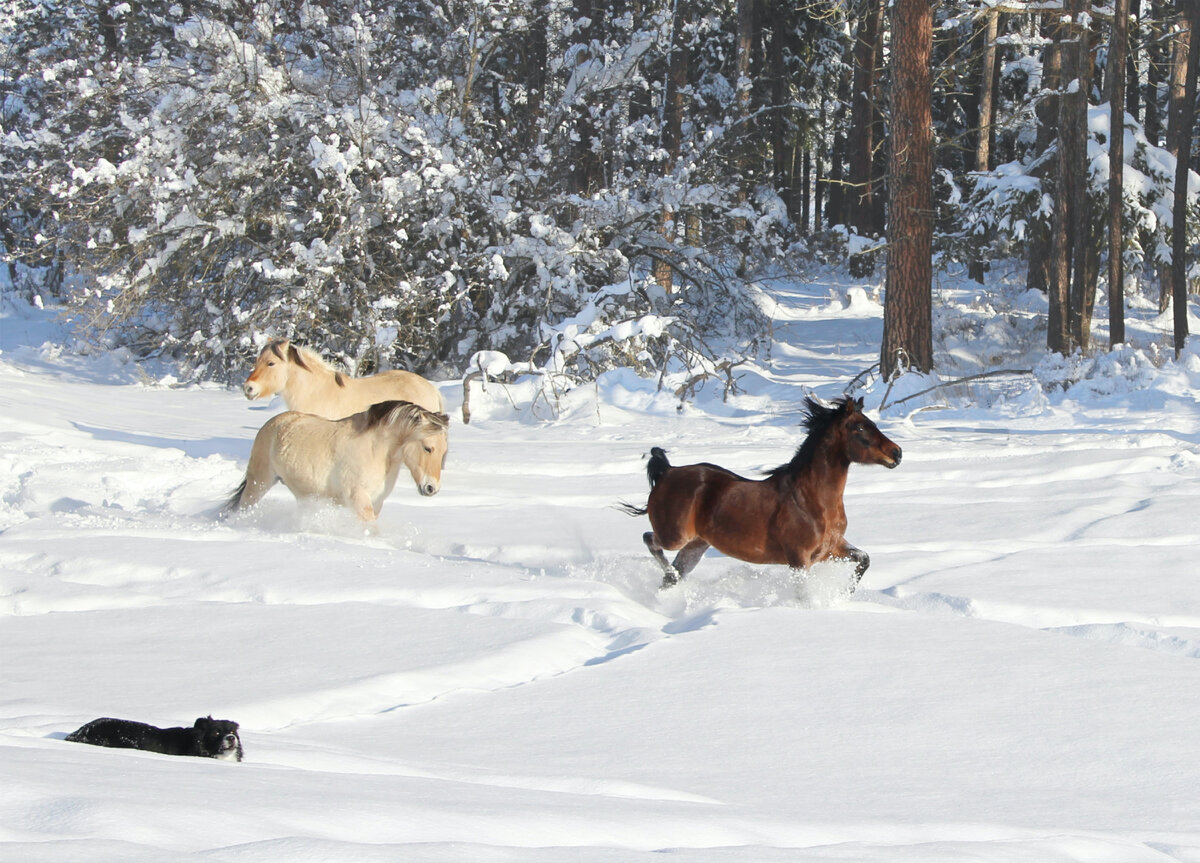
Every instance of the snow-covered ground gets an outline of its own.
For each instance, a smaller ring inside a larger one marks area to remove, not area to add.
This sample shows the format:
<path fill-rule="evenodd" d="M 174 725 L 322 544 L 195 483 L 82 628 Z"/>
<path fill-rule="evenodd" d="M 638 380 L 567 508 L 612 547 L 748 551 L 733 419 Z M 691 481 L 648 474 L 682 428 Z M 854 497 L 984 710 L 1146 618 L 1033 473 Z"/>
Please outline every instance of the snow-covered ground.
<path fill-rule="evenodd" d="M 799 406 L 806 391 L 830 397 L 876 359 L 882 315 L 873 286 L 770 284 L 775 343 L 770 360 L 743 369 L 743 393 L 724 402 L 712 391 L 681 411 L 651 383 L 621 372 L 530 412 L 522 393 L 494 384 L 472 393 L 472 423 L 454 422 L 442 493 L 425 500 L 404 479 L 382 511 L 380 535 L 366 537 L 346 511 L 300 508 L 278 487 L 256 511 L 222 523 L 210 513 L 238 482 L 256 429 L 278 409 L 217 386 L 180 386 L 109 357 L 81 357 L 59 349 L 50 315 L 6 303 L 0 329 L 0 859 L 35 863 L 321 861 L 652 861 L 904 861 L 1200 861 L 1200 565 L 1200 356 L 1166 361 L 1151 309 L 1138 311 L 1130 329 L 1140 344 L 1090 364 L 1038 360 L 1038 299 L 1017 293 L 1001 305 L 952 287 L 939 288 L 939 351 L 946 375 L 1037 365 L 1038 375 L 984 380 L 886 407 L 879 423 L 906 451 L 899 470 L 854 467 L 846 494 L 850 536 L 874 561 L 857 593 L 848 596 L 846 567 L 825 564 L 806 576 L 709 555 L 682 587 L 665 592 L 639 537 L 647 526 L 612 505 L 645 500 L 644 453 L 660 444 L 677 464 L 708 459 L 747 474 L 787 461 L 801 439 Z M 241 722 L 247 761 L 235 764 L 65 743 L 64 734 L 100 715 L 178 726 L 208 714 Z M 891 402 L 924 387 L 920 379 L 886 393 Z M 456 420 L 461 384 L 443 386 Z M 877 383 L 865 395 L 877 413 L 886 391 Z"/>

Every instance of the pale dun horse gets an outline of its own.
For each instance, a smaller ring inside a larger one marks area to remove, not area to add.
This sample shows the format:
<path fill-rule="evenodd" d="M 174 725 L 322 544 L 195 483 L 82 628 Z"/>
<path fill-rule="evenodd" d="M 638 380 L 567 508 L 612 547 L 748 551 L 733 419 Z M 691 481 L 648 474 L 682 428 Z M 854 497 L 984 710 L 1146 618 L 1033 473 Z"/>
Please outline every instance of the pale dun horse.
<path fill-rule="evenodd" d="M 392 400 L 408 401 L 433 412 L 444 412 L 444 404 L 440 392 L 429 381 L 414 373 L 401 370 L 392 370 L 360 378 L 350 377 L 332 368 L 315 351 L 295 345 L 288 340 L 271 341 L 261 352 L 254 367 L 244 384 L 243 391 L 248 399 L 255 400 L 281 394 L 289 410 L 313 414 L 330 419 L 341 419 L 360 412 L 377 403 Z"/>
<path fill-rule="evenodd" d="M 338 421 L 289 410 L 270 419 L 257 433 L 243 482 L 225 505 L 226 512 L 246 509 L 260 501 L 274 484 L 281 480 L 298 499 L 327 498 L 351 508 L 373 533 L 377 530 L 377 517 L 386 498 L 393 490 L 401 467 L 407 465 L 421 494 L 430 496 L 439 489 L 442 454 L 437 444 L 444 441 L 449 420 L 446 414 L 433 412 L 408 402 L 391 400 L 373 405 L 366 410 Z"/>

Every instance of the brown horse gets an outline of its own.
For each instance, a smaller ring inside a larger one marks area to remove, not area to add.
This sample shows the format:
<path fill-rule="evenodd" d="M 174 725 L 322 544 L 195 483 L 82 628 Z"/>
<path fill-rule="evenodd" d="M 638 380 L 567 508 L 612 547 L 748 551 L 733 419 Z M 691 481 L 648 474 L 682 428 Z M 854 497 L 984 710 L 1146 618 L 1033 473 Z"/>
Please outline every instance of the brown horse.
<path fill-rule="evenodd" d="M 672 586 L 691 571 L 710 546 L 725 554 L 747 562 L 805 568 L 830 558 L 854 561 L 856 583 L 869 566 L 869 555 L 846 542 L 844 535 L 847 521 L 842 499 L 850 463 L 877 464 L 893 469 L 901 463 L 902 449 L 886 437 L 862 412 L 863 400 L 841 399 L 827 407 L 808 397 L 805 424 L 808 435 L 790 462 L 774 469 L 762 480 L 750 480 L 711 463 L 672 467 L 662 449 L 654 446 L 646 469 L 651 488 L 646 508 L 624 507 L 632 515 L 649 514 L 652 530 L 644 534 L 643 540 L 664 572 L 663 588 Z M 663 551 L 681 549 L 670 564 Z"/>

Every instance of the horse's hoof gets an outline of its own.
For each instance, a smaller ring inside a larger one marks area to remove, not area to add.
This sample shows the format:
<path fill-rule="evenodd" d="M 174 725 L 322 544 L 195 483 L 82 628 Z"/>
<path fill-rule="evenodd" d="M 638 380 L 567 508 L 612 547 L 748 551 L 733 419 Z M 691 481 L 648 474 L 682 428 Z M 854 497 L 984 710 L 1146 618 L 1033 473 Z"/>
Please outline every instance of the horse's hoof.
<path fill-rule="evenodd" d="M 681 577 L 677 571 L 672 568 L 665 572 L 660 588 L 661 589 L 667 589 L 678 585 Z"/>

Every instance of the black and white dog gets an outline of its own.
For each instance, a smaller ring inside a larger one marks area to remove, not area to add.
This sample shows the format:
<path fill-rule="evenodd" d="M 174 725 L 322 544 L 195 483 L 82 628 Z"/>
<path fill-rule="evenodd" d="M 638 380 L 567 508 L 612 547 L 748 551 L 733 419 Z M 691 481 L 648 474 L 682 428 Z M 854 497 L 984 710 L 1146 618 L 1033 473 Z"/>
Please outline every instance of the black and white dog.
<path fill-rule="evenodd" d="M 215 720 L 210 716 L 197 718 L 193 727 L 160 728 L 136 721 L 110 718 L 100 718 L 89 722 L 67 736 L 65 740 L 107 747 L 136 749 L 171 755 L 205 757 L 242 762 L 243 750 L 238 733 L 239 723 L 228 720 Z"/>

